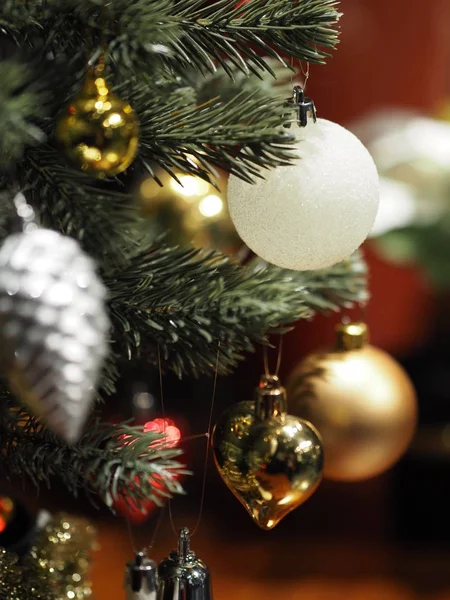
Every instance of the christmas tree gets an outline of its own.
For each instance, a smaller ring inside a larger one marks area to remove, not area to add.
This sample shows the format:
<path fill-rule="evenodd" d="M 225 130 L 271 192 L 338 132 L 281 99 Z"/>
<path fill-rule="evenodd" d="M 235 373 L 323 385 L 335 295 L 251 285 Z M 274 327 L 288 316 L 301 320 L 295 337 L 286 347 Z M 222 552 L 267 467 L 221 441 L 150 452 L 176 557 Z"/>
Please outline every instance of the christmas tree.
<path fill-rule="evenodd" d="M 0 122 L 1 240 L 10 243 L 0 273 L 9 278 L 4 291 L 16 274 L 9 260 L 20 241 L 11 241 L 19 216 L 23 232 L 14 235 L 35 235 L 34 214 L 41 227 L 77 240 L 77 249 L 51 237 L 65 274 L 75 273 L 79 250 L 96 262 L 99 280 L 84 287 L 83 302 L 101 307 L 104 285 L 110 328 L 99 324 L 90 347 L 84 336 L 88 326 L 79 320 L 82 333 L 77 343 L 90 353 L 75 373 L 59 363 L 69 335 L 61 326 L 67 310 L 63 307 L 58 321 L 36 326 L 37 313 L 18 302 L 1 307 L 4 382 L 0 417 L 0 467 L 3 477 L 17 476 L 41 487 L 59 479 L 73 495 L 83 491 L 110 504 L 121 495 L 138 504 L 144 500 L 162 501 L 165 496 L 183 492 L 177 476 L 184 468 L 180 451 L 164 441 L 164 433 L 143 431 L 141 427 L 101 423 L 93 411 L 79 439 L 67 429 L 70 418 L 83 420 L 77 404 L 86 404 L 95 383 L 95 400 L 106 402 L 115 389 L 124 362 L 142 360 L 180 376 L 214 375 L 216 364 L 219 375 L 228 375 L 256 344 L 267 344 L 270 333 L 283 333 L 298 319 L 310 318 L 316 311 L 333 311 L 367 299 L 365 267 L 359 253 L 329 268 L 296 272 L 251 259 L 244 264 L 216 251 L 167 244 L 167 236 L 153 233 L 136 200 L 136 185 L 147 176 L 159 182 L 162 171 L 178 181 L 180 171 L 216 186 L 218 168 L 249 184 L 273 170 L 295 163 L 295 130 L 286 127 L 286 99 L 270 81 L 294 72 L 293 60 L 323 64 L 338 43 L 338 5 L 334 0 L 253 0 L 237 3 L 227 0 L 3 0 L 0 10 L 0 43 L 1 61 Z M 29 351 L 34 358 L 53 351 L 51 367 L 66 386 L 67 393 L 48 396 L 24 389 Z M 101 147 L 108 142 L 92 138 L 89 148 L 78 143 L 79 135 L 89 136 L 88 104 L 93 95 L 114 107 L 120 123 L 109 116 L 109 128 L 117 127 L 113 148 Z M 48 274 L 52 268 L 44 248 L 32 247 L 25 252 L 20 275 Z M 104 353 L 101 338 L 106 330 L 110 347 L 99 378 L 91 361 L 101 364 Z M 75 390 L 81 371 L 90 384 L 79 399 Z M 40 309 L 48 308 L 43 286 Z M 78 308 L 72 296 L 67 311 Z"/>

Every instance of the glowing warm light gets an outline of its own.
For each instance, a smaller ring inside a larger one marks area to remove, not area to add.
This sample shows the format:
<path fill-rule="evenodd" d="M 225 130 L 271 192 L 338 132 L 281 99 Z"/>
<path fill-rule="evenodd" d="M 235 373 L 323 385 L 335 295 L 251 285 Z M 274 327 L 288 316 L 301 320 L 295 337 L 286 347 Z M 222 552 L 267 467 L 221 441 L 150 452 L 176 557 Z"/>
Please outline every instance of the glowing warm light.
<path fill-rule="evenodd" d="M 180 180 L 181 185 L 174 179 L 171 180 L 170 184 L 173 190 L 177 192 L 177 193 L 186 197 L 201 196 L 205 195 L 209 190 L 211 186 L 205 181 L 197 177 L 190 175 L 182 175 L 178 177 L 179 182 Z"/>
<path fill-rule="evenodd" d="M 141 183 L 140 188 L 140 193 L 144 199 L 154 199 L 163 189 L 158 183 L 151 178 L 147 178 Z"/>
<path fill-rule="evenodd" d="M 278 505 L 281 506 L 290 504 L 295 498 L 295 494 L 291 493 L 292 494 L 288 494 L 284 497 L 278 501 Z"/>
<path fill-rule="evenodd" d="M 200 202 L 199 206 L 199 210 L 202 215 L 206 217 L 212 217 L 218 215 L 222 211 L 223 207 L 223 200 L 218 196 L 213 194 L 207 196 Z"/>
<path fill-rule="evenodd" d="M 121 125 L 122 121 L 122 116 L 118 113 L 113 113 L 108 117 L 109 126 L 115 127 Z"/>
<path fill-rule="evenodd" d="M 180 194 L 188 197 L 195 196 L 200 194 L 200 181 L 195 177 L 189 175 L 185 175 L 178 178 L 181 184 L 181 185 L 174 179 L 171 180 L 171 186 L 176 192 Z"/>
<path fill-rule="evenodd" d="M 310 440 L 306 440 L 302 442 L 301 442 L 298 448 L 299 448 L 300 451 L 303 451 L 308 449 L 312 446 L 312 442 Z"/>
<path fill-rule="evenodd" d="M 86 159 L 90 161 L 100 161 L 101 159 L 101 153 L 99 149 L 94 147 L 88 147 L 88 146 L 84 144 L 80 144 L 79 147 L 80 152 L 82 153 L 85 158 Z"/>

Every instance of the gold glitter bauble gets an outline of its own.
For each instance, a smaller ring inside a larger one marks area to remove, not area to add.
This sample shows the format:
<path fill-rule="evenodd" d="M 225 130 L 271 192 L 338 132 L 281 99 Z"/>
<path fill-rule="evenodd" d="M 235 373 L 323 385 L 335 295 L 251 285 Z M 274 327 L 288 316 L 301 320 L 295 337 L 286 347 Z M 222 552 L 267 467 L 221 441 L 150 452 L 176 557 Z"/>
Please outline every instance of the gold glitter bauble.
<path fill-rule="evenodd" d="M 79 94 L 75 96 L 67 108 L 66 112 L 58 121 L 56 132 L 57 139 L 64 149 L 66 155 L 70 161 L 84 171 L 98 177 L 117 175 L 127 169 L 136 157 L 139 141 L 139 127 L 137 117 L 131 106 L 112 93 L 106 81 L 96 70 L 88 76 Z"/>
<path fill-rule="evenodd" d="M 311 424 L 287 414 L 285 390 L 280 384 L 277 376 L 263 376 L 255 394 L 255 402 L 240 402 L 230 407 L 217 422 L 212 437 L 216 466 L 225 483 L 246 509 L 256 524 L 266 530 L 272 529 L 285 516 L 308 499 L 320 483 L 323 466 L 323 454 L 320 436 Z"/>
<path fill-rule="evenodd" d="M 367 327 L 363 322 L 337 326 L 337 346 L 331 350 L 311 355 L 304 360 L 292 374 L 287 385 L 290 413 L 312 422 L 322 436 L 325 453 L 324 478 L 345 481 L 363 480 L 377 475 L 388 469 L 399 459 L 409 446 L 415 430 L 417 418 L 417 401 L 413 386 L 405 371 L 393 358 L 383 351 L 367 344 Z"/>
<path fill-rule="evenodd" d="M 95 529 L 84 519 L 61 513 L 51 518 L 39 535 L 35 546 L 30 550 L 30 555 L 40 569 L 43 577 L 47 578 L 52 595 L 57 600 L 85 600 L 92 597 L 92 585 L 88 578 L 91 562 L 91 551 L 96 548 Z"/>

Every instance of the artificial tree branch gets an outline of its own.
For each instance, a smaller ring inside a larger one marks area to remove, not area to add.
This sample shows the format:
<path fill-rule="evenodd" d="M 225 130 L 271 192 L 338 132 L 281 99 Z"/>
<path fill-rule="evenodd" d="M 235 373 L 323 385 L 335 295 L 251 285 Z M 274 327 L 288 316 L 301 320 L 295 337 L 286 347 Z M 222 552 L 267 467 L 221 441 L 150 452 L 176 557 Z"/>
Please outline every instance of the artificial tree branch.
<path fill-rule="evenodd" d="M 0 23 L 5 30 L 33 39 L 40 31 L 49 42 L 48 46 L 57 53 L 66 52 L 74 48 L 74 36 L 78 47 L 83 46 L 80 32 L 85 32 L 85 43 L 91 46 L 102 37 L 108 41 L 110 55 L 115 65 L 121 64 L 138 72 L 145 69 L 145 57 L 158 56 L 172 68 L 182 72 L 188 67 L 204 72 L 215 70 L 218 63 L 232 75 L 235 70 L 258 73 L 271 68 L 263 56 L 271 56 L 284 63 L 280 52 L 310 62 L 323 62 L 338 42 L 337 22 L 339 18 L 336 0 L 305 0 L 293 3 L 282 0 L 254 0 L 250 3 L 244 2 L 193 0 L 110 0 L 106 3 L 102 0 L 27 0 L 18 4 L 13 0 L 4 0 L 0 13 Z"/>
<path fill-rule="evenodd" d="M 125 269 L 119 270 L 106 281 L 109 290 L 111 315 L 114 325 L 115 340 L 131 359 L 140 354 L 155 362 L 155 346 L 159 344 L 166 366 L 180 376 L 184 374 L 211 374 L 218 343 L 221 343 L 219 371 L 227 374 L 246 353 L 253 350 L 253 344 L 265 341 L 268 333 L 284 329 L 296 320 L 309 317 L 316 311 L 333 311 L 367 299 L 366 267 L 358 253 L 345 262 L 325 270 L 306 272 L 285 271 L 272 266 L 259 270 L 253 265 L 243 268 L 222 255 L 178 248 L 161 248 L 136 256 Z"/>
<path fill-rule="evenodd" d="M 176 460 L 182 451 L 165 445 L 165 435 L 152 432 L 143 432 L 142 428 L 123 424 L 117 426 L 92 420 L 86 428 L 86 432 L 77 444 L 69 445 L 42 425 L 38 419 L 29 415 L 25 409 L 17 407 L 13 399 L 6 392 L 2 392 L 2 407 L 0 415 L 0 434 L 2 441 L 2 452 L 0 456 L 0 474 L 9 479 L 16 477 L 29 480 L 37 487 L 45 486 L 50 487 L 54 479 L 60 480 L 70 493 L 76 497 L 81 490 L 94 502 L 97 495 L 109 506 L 119 497 L 138 504 L 144 499 L 149 499 L 159 505 L 165 497 L 184 492 L 176 477 L 187 472 L 181 463 Z"/>

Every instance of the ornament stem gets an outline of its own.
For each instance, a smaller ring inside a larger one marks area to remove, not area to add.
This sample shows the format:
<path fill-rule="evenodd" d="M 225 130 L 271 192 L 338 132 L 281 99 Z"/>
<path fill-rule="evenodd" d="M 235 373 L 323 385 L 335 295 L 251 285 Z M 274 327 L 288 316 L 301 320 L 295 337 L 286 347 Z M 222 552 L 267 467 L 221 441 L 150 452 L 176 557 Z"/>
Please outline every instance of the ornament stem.
<path fill-rule="evenodd" d="M 352 322 L 346 324 L 342 323 L 337 325 L 335 330 L 336 332 L 336 348 L 343 351 L 360 350 L 368 343 L 368 326 L 363 322 Z"/>
<path fill-rule="evenodd" d="M 308 123 L 308 115 L 312 118 L 313 122 L 317 122 L 317 115 L 314 101 L 310 98 L 305 96 L 304 89 L 301 85 L 297 84 L 293 86 L 293 97 L 287 100 L 287 104 L 295 109 L 297 114 L 297 123 L 299 127 L 306 127 Z M 290 122 L 287 126 L 290 127 Z"/>
<path fill-rule="evenodd" d="M 255 391 L 255 416 L 259 419 L 264 420 L 284 416 L 287 412 L 287 401 L 285 388 L 281 385 L 278 375 L 264 375 L 261 378 L 259 385 Z"/>
<path fill-rule="evenodd" d="M 182 528 L 179 533 L 178 546 L 178 557 L 181 564 L 185 563 L 188 555 L 190 552 L 190 534 L 188 528 Z"/>
<path fill-rule="evenodd" d="M 125 588 L 127 591 L 127 600 L 156 600 L 156 596 L 158 585 L 157 567 L 156 563 L 148 558 L 143 550 L 135 554 L 134 560 L 128 563 L 125 574 Z"/>

